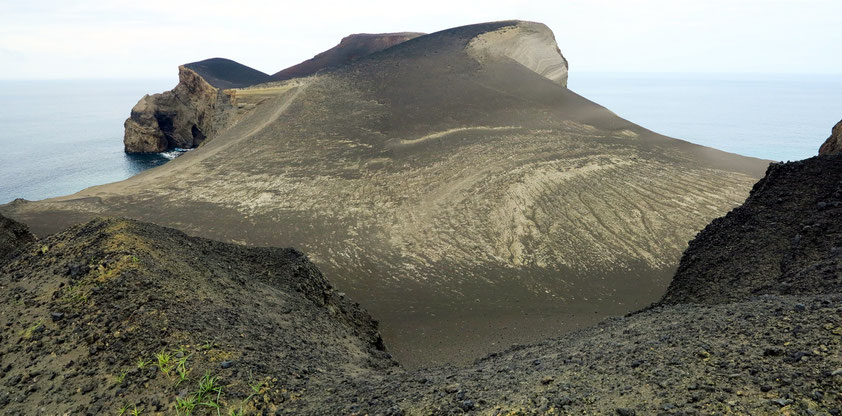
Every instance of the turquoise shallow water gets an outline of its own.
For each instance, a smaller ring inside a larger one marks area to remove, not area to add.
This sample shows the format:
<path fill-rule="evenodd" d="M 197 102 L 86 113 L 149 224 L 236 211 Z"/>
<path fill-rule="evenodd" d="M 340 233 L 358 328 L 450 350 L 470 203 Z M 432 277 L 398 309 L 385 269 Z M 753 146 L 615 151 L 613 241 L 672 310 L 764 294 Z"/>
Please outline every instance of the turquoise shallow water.
<path fill-rule="evenodd" d="M 571 72 L 568 87 L 583 96 L 606 107 L 622 117 L 649 129 L 665 135 L 743 155 L 782 161 L 802 159 L 816 155 L 820 145 L 830 134 L 831 129 L 842 117 L 842 75 L 697 74 L 655 74 L 579 73 Z"/>
<path fill-rule="evenodd" d="M 778 75 L 755 75 L 576 73 L 570 74 L 569 87 L 578 93 L 610 109 L 626 119 L 663 134 L 741 154 L 777 160 L 797 160 L 814 155 L 819 145 L 829 134 L 831 126 L 842 118 L 842 76 Z M 172 88 L 177 82 L 165 80 L 0 81 L 0 204 L 21 197 L 33 200 L 73 193 L 90 186 L 121 180 L 167 161 L 173 156 L 126 156 L 122 147 L 123 122 L 138 99 L 147 93 L 159 92 Z"/>

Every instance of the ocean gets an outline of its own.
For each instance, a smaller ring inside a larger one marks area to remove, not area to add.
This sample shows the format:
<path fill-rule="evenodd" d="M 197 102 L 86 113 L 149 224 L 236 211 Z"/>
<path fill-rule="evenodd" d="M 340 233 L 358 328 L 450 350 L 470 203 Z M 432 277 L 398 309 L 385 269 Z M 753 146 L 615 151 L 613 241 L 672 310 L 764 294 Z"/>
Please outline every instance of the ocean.
<path fill-rule="evenodd" d="M 819 146 L 829 135 L 831 127 L 842 118 L 842 75 L 652 74 L 596 73 L 574 73 L 570 74 L 569 87 L 579 94 L 608 108 L 624 118 L 662 134 L 740 154 L 775 160 L 797 160 L 815 155 Z M 70 194 L 90 186 L 122 180 L 172 159 L 177 154 L 132 156 L 124 154 L 122 145 L 123 123 L 133 106 L 143 94 L 160 92 L 172 88 L 177 82 L 173 80 L 100 80 L 0 81 L 0 204 L 20 197 L 34 200 Z"/>
<path fill-rule="evenodd" d="M 831 128 L 842 119 L 842 75 L 688 74 L 570 73 L 568 87 L 579 94 L 606 107 L 621 117 L 661 134 L 739 154 L 778 161 L 799 160 L 817 155 L 819 146 L 830 136 Z"/>
<path fill-rule="evenodd" d="M 0 81 L 0 181 L 0 203 L 5 203 L 19 197 L 34 200 L 70 194 L 91 186 L 125 179 L 144 170 L 165 163 L 174 155 L 155 155 L 129 156 L 122 151 L 123 124 L 131 109 L 144 94 L 163 91 L 174 87 L 177 80 L 51 80 L 47 81 Z"/>

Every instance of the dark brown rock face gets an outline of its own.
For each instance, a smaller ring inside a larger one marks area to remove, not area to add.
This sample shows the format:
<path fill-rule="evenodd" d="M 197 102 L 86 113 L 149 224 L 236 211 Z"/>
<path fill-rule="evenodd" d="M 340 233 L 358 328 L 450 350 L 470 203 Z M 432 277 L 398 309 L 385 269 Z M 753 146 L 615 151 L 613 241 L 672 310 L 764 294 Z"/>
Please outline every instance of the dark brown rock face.
<path fill-rule="evenodd" d="M 839 153 L 814 157 L 803 161 L 771 165 L 765 177 L 756 184 L 746 202 L 723 217 L 715 220 L 696 236 L 683 255 L 677 274 L 661 302 L 668 304 L 693 302 L 706 303 L 719 303 L 745 300 L 758 295 L 772 294 L 783 295 L 803 295 L 837 293 L 842 289 L 842 158 Z"/>
<path fill-rule="evenodd" d="M 19 250 L 25 245 L 36 240 L 30 232 L 27 226 L 25 225 L 0 215 L 0 265 L 7 258 Z"/>
<path fill-rule="evenodd" d="M 173 90 L 158 94 L 144 96 L 132 109 L 130 118 L 125 121 L 124 145 L 126 153 L 151 153 L 160 152 L 175 148 L 194 148 L 225 126 L 237 112 L 231 96 L 211 85 L 195 71 L 185 66 L 179 66 L 179 83 Z"/>
<path fill-rule="evenodd" d="M 821 146 L 819 151 L 819 155 L 833 154 L 842 152 L 842 120 L 833 127 L 832 132 L 830 136 Z"/>
<path fill-rule="evenodd" d="M 342 39 L 339 45 L 321 53 L 310 59 L 276 73 L 270 77 L 274 80 L 279 81 L 311 75 L 321 70 L 347 64 L 355 60 L 422 35 L 421 33 L 404 32 L 406 33 L 364 34 L 352 34 Z"/>

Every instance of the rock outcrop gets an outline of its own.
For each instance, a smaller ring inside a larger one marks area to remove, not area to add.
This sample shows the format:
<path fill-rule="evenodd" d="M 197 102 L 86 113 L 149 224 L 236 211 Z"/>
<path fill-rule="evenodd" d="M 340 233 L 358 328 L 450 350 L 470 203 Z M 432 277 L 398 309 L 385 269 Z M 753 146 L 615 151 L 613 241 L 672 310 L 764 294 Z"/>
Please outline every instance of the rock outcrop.
<path fill-rule="evenodd" d="M 484 33 L 472 39 L 468 45 L 468 49 L 471 54 L 481 61 L 487 56 L 494 57 L 506 57 L 512 59 L 533 71 L 563 86 L 567 87 L 568 69 L 568 63 L 559 49 L 552 31 L 544 24 L 532 22 L 520 22 L 519 24 L 502 28 Z"/>
<path fill-rule="evenodd" d="M 830 137 L 820 146 L 819 155 L 835 154 L 842 152 L 842 120 L 833 127 Z"/>
<path fill-rule="evenodd" d="M 400 33 L 366 34 L 352 34 L 342 39 L 338 45 L 317 55 L 310 59 L 280 71 L 270 76 L 274 80 L 279 81 L 312 75 L 320 71 L 348 64 L 360 58 L 404 42 L 422 35 L 423 33 L 404 32 Z"/>
<path fill-rule="evenodd" d="M 22 249 L 26 245 L 35 241 L 35 237 L 30 232 L 28 226 L 0 215 L 0 266 L 10 257 Z"/>
<path fill-rule="evenodd" d="M 810 295 L 842 292 L 842 177 L 842 153 L 815 157 L 801 161 L 770 165 L 765 177 L 756 184 L 744 204 L 726 215 L 713 221 L 691 241 L 681 260 L 678 270 L 662 301 L 667 304 L 692 302 L 715 303 L 742 301 L 761 295 Z"/>
<path fill-rule="evenodd" d="M 213 86 L 194 70 L 188 67 L 195 64 L 179 66 L 179 82 L 173 90 L 158 94 L 146 95 L 132 108 L 130 117 L 125 122 L 124 146 L 126 153 L 152 153 L 161 152 L 175 148 L 195 148 L 208 138 L 222 130 L 236 114 L 235 100 L 233 96 Z"/>
<path fill-rule="evenodd" d="M 377 327 L 365 311 L 332 288 L 317 268 L 301 253 L 293 249 L 251 248 L 190 237 L 174 230 L 123 219 L 103 218 L 73 227 L 39 241 L 0 269 L 0 326 L 4 328 L 0 345 L 0 414 L 131 414 L 124 409 L 141 409 L 143 414 L 218 414 L 208 403 L 220 406 L 226 415 L 233 411 L 252 413 L 255 407 L 268 406 L 262 395 L 269 393 L 290 400 L 338 385 L 352 376 L 367 377 L 396 365 L 385 351 Z"/>

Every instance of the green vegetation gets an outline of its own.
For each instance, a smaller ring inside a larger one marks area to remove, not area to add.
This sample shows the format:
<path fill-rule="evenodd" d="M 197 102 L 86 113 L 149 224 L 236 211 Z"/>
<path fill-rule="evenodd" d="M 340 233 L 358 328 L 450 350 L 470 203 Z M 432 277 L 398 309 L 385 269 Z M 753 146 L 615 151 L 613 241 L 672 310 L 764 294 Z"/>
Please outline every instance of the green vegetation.
<path fill-rule="evenodd" d="M 137 361 L 136 365 L 138 369 L 143 369 L 148 365 L 152 363 L 154 361 L 150 360 L 146 361 L 141 358 Z"/>
<path fill-rule="evenodd" d="M 142 411 L 138 409 L 136 404 L 132 405 L 132 409 L 130 412 L 129 408 L 129 404 L 125 403 L 118 411 L 118 416 L 122 416 L 126 414 L 128 414 L 132 416 L 139 416 L 141 412 Z"/>
<path fill-rule="evenodd" d="M 123 382 L 127 374 L 127 372 L 126 370 L 122 370 L 119 375 L 115 376 L 116 383 L 119 384 Z"/>
<path fill-rule="evenodd" d="M 252 392 L 243 402 L 248 402 L 251 398 L 260 393 L 260 391 L 264 385 L 263 381 L 256 382 L 253 380 L 253 376 L 251 371 L 249 371 L 249 380 L 248 384 L 252 391 Z"/>
<path fill-rule="evenodd" d="M 199 380 L 198 389 L 194 392 L 184 397 L 180 397 L 176 399 L 176 410 L 177 414 L 189 415 L 195 410 L 197 406 L 201 406 L 216 409 L 218 416 L 221 410 L 221 405 L 220 401 L 222 393 L 222 387 L 219 383 L 219 378 L 211 375 L 210 371 L 206 371 L 203 377 Z"/>
<path fill-rule="evenodd" d="M 42 317 L 41 319 L 31 326 L 23 330 L 20 334 L 21 338 L 26 339 L 30 339 L 38 328 L 42 326 L 43 324 L 44 319 Z"/>
<path fill-rule="evenodd" d="M 187 367 L 187 362 L 188 356 L 184 356 L 178 360 L 176 367 L 176 372 L 179 378 L 176 384 L 177 387 L 181 382 L 188 380 L 188 376 L 190 371 Z"/>
<path fill-rule="evenodd" d="M 196 397 L 191 395 L 186 396 L 188 397 L 180 398 L 182 397 L 176 398 L 176 410 L 177 414 L 191 415 L 197 404 Z"/>
<path fill-rule="evenodd" d="M 162 352 L 155 355 L 157 360 L 159 369 L 166 375 L 170 375 L 169 374 L 173 367 L 172 361 L 173 355 L 162 350 Z"/>

